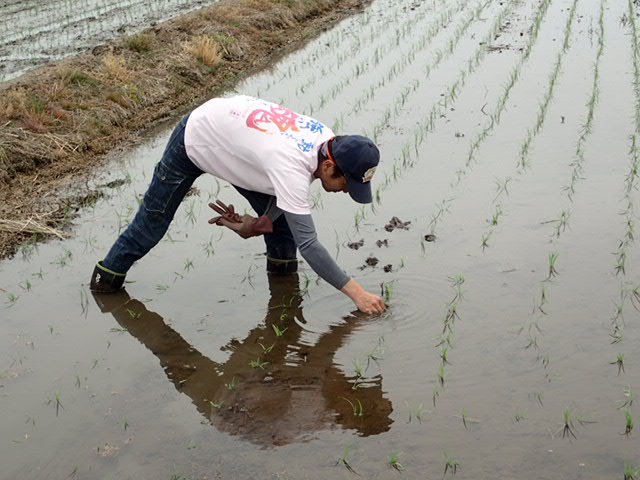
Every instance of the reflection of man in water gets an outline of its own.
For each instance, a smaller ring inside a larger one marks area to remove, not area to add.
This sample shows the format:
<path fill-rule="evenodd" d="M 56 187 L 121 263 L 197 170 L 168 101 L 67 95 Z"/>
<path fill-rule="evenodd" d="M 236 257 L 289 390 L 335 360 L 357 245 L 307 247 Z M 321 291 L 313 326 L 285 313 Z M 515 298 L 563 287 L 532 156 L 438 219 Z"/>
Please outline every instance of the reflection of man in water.
<path fill-rule="evenodd" d="M 383 396 L 380 376 L 358 379 L 346 376 L 333 362 L 333 357 L 359 322 L 355 319 L 332 327 L 311 347 L 301 343 L 303 319 L 297 274 L 288 276 L 269 276 L 270 299 L 264 324 L 251 330 L 243 341 L 232 340 L 223 348 L 231 353 L 225 363 L 216 363 L 193 348 L 156 313 L 147 310 L 144 304 L 130 297 L 124 290 L 117 294 L 93 294 L 102 312 L 110 312 L 118 323 L 156 355 L 176 389 L 190 397 L 198 410 L 218 429 L 241 437 L 261 446 L 282 445 L 311 438 L 313 432 L 329 429 L 338 424 L 345 428 L 357 430 L 363 436 L 380 433 L 388 430 L 392 421 L 389 417 L 392 410 L 391 402 Z M 274 325 L 283 333 L 278 337 Z"/>

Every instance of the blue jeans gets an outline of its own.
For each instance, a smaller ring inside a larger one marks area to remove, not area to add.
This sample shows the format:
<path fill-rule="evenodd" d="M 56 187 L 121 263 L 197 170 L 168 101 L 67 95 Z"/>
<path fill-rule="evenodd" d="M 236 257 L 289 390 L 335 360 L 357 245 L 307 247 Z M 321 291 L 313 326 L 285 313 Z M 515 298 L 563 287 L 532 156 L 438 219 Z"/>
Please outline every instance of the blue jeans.
<path fill-rule="evenodd" d="M 173 130 L 160 162 L 156 165 L 150 186 L 145 194 L 141 205 L 134 218 L 127 228 L 118 238 L 102 262 L 103 266 L 114 272 L 123 274 L 128 272 L 134 262 L 146 255 L 162 238 L 168 229 L 177 209 L 194 182 L 203 172 L 193 164 L 187 155 L 184 143 L 184 132 L 189 115 L 186 115 Z M 265 236 L 268 257 L 280 260 L 291 260 L 296 258 L 296 245 L 283 215 L 274 222 L 274 232 Z M 250 191 L 236 187 L 239 192 L 246 198 L 259 215 L 263 214 L 272 196 Z"/>

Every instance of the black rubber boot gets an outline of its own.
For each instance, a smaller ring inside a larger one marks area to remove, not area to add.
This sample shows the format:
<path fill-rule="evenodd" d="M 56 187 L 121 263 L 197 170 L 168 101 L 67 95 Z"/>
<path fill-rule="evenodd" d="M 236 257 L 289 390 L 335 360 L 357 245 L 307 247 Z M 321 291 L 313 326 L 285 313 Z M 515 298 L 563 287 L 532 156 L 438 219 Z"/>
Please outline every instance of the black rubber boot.
<path fill-rule="evenodd" d="M 126 275 L 114 272 L 103 266 L 100 260 L 96 265 L 93 272 L 90 283 L 90 290 L 94 292 L 103 293 L 110 293 L 117 292 L 123 285 Z"/>
<path fill-rule="evenodd" d="M 297 272 L 298 264 L 298 260 L 296 259 L 283 260 L 267 257 L 267 272 L 273 274 L 277 274 L 284 275 L 293 274 Z"/>

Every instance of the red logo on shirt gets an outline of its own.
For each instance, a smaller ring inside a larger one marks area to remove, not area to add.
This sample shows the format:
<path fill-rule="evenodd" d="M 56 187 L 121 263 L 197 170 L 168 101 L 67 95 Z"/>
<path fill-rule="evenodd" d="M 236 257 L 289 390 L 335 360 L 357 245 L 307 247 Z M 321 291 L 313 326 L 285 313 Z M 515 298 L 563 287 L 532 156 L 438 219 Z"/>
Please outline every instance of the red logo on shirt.
<path fill-rule="evenodd" d="M 282 106 L 271 106 L 269 111 L 261 109 L 255 110 L 249 114 L 246 122 L 247 126 L 251 127 L 263 132 L 268 132 L 268 125 L 274 125 L 278 128 L 280 132 L 284 132 L 288 130 L 299 131 L 295 124 L 298 115 L 292 111 Z"/>

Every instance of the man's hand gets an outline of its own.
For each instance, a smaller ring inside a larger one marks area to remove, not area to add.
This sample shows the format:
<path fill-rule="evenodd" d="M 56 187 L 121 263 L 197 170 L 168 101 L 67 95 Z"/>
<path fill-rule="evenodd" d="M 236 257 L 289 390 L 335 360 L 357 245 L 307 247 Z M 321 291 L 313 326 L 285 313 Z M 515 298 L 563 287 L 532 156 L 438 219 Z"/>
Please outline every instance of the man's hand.
<path fill-rule="evenodd" d="M 349 296 L 355 304 L 359 310 L 367 314 L 374 314 L 383 313 L 387 308 L 387 307 L 382 298 L 377 295 L 368 292 L 361 287 L 355 280 L 351 279 L 342 289 L 342 292 Z"/>
<path fill-rule="evenodd" d="M 235 212 L 233 205 L 226 205 L 218 199 L 215 204 L 209 202 L 209 206 L 220 215 L 212 218 L 207 223 L 224 226 L 232 230 L 244 239 L 261 235 L 265 233 L 270 233 L 274 230 L 272 222 L 267 216 L 262 216 L 258 218 L 250 215 L 240 215 Z"/>

